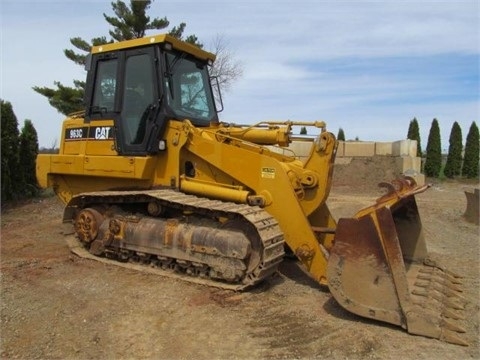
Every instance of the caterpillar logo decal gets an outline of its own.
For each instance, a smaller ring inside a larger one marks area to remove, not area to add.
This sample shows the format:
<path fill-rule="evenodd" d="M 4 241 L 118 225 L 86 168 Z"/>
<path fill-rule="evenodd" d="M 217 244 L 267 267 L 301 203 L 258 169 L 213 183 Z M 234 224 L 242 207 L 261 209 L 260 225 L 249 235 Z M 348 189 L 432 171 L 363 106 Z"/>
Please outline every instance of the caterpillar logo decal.
<path fill-rule="evenodd" d="M 109 140 L 113 139 L 113 126 L 94 126 L 92 127 L 87 127 L 69 128 L 65 130 L 65 140 L 69 141 L 82 140 Z"/>
<path fill-rule="evenodd" d="M 93 137 L 93 138 L 97 140 L 102 140 L 113 139 L 113 134 L 112 127 L 94 127 L 89 129 L 91 133 L 93 129 Z M 92 136 L 89 136 L 89 138 L 92 138 Z"/>

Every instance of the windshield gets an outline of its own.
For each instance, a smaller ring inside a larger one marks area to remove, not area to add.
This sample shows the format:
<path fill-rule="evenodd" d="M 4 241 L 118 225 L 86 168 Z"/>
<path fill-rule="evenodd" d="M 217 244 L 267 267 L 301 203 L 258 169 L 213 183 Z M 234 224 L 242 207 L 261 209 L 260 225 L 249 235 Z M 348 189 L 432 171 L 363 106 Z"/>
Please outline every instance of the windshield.
<path fill-rule="evenodd" d="M 211 121 L 217 120 L 217 116 L 215 108 L 206 65 L 188 57 L 183 53 L 166 52 L 166 70 L 165 83 L 167 102 L 170 108 L 178 118 L 182 119 L 187 118 L 200 125 L 207 125 Z"/>

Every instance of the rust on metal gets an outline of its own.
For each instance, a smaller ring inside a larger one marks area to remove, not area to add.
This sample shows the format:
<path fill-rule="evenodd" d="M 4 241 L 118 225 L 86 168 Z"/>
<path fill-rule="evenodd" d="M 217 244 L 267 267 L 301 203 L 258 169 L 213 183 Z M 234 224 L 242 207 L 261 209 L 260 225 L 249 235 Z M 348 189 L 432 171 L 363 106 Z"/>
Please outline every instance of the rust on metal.
<path fill-rule="evenodd" d="M 467 203 L 466 209 L 464 215 L 465 219 L 469 222 L 479 225 L 480 223 L 480 214 L 479 216 L 480 208 L 480 189 L 476 188 L 467 190 L 464 191 L 466 197 Z"/>
<path fill-rule="evenodd" d="M 311 226 L 312 230 L 317 233 L 330 234 L 335 234 L 336 230 L 335 228 L 321 227 L 315 226 Z"/>
<path fill-rule="evenodd" d="M 64 218 L 73 217 L 74 227 L 86 250 L 97 259 L 106 258 L 152 266 L 164 270 L 173 271 L 181 276 L 193 276 L 220 287 L 231 288 L 231 284 L 235 284 L 235 289 L 253 285 L 275 272 L 284 255 L 284 242 L 283 235 L 276 220 L 260 208 L 217 201 L 184 194 L 171 190 L 148 190 L 146 191 L 115 191 L 81 194 L 73 198 L 65 210 Z M 84 252 L 75 247 L 75 252 L 85 256 Z"/>
<path fill-rule="evenodd" d="M 330 252 L 327 274 L 330 290 L 337 301 L 348 310 L 359 315 L 401 326 L 410 333 L 430 337 L 457 344 L 467 345 L 460 335 L 465 331 L 458 322 L 462 319 L 466 300 L 462 295 L 461 278 L 428 256 L 417 206 L 414 195 L 426 190 L 429 186 L 417 187 L 411 178 L 400 178 L 390 184 L 380 184 L 388 190 L 374 205 L 358 212 L 354 218 L 340 219 L 336 231 L 334 246 Z"/>
<path fill-rule="evenodd" d="M 308 245 L 303 245 L 301 246 L 295 250 L 295 254 L 298 258 L 302 260 L 302 262 L 307 262 L 307 263 L 315 256 L 315 252 L 314 250 L 309 248 Z"/>
<path fill-rule="evenodd" d="M 86 208 L 81 211 L 77 216 L 75 220 L 75 230 L 79 238 L 83 243 L 88 244 L 95 240 L 97 237 L 100 226 L 104 219 L 102 215 L 96 210 L 92 208 Z"/>

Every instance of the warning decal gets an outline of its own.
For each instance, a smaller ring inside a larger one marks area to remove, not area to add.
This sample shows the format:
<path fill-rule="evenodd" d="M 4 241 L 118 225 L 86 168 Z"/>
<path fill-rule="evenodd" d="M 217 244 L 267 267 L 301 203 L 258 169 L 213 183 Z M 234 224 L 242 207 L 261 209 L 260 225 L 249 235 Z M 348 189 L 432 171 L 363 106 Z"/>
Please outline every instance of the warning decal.
<path fill-rule="evenodd" d="M 274 179 L 275 177 L 276 172 L 275 168 L 274 168 L 265 167 L 261 168 L 261 177 L 263 178 Z"/>

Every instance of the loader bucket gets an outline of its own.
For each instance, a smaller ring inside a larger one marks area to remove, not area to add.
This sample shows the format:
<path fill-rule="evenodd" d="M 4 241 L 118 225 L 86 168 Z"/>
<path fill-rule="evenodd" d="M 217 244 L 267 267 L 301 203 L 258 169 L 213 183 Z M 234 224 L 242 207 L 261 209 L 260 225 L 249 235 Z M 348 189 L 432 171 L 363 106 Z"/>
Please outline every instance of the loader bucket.
<path fill-rule="evenodd" d="M 480 215 L 479 217 L 480 209 L 480 191 L 479 187 L 474 189 L 470 189 L 464 191 L 467 201 L 467 205 L 466 210 L 464 214 L 465 219 L 469 222 L 474 223 L 479 226 L 480 222 Z"/>
<path fill-rule="evenodd" d="M 415 194 L 425 191 L 430 185 L 418 187 L 413 179 L 405 177 L 388 184 L 384 183 L 379 185 L 388 189 L 387 193 L 377 200 L 375 204 L 358 212 L 355 217 L 339 219 L 333 247 L 330 253 L 327 270 L 327 274 L 330 291 L 334 297 L 346 310 L 361 316 L 401 326 L 410 333 L 440 339 L 454 344 L 468 345 L 459 335 L 466 331 L 456 323 L 463 318 L 462 311 L 466 303 L 461 294 L 461 282 L 459 277 L 428 257 L 426 245 L 423 235 L 421 222 L 415 198 Z"/>

